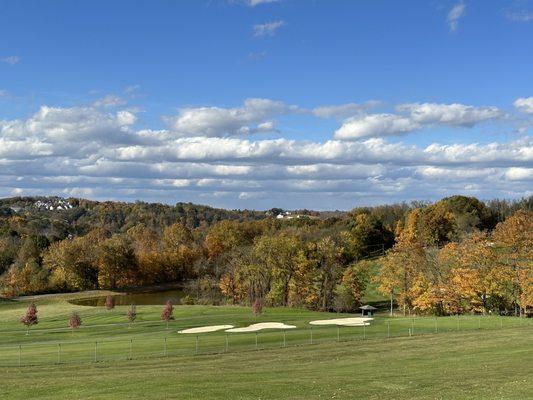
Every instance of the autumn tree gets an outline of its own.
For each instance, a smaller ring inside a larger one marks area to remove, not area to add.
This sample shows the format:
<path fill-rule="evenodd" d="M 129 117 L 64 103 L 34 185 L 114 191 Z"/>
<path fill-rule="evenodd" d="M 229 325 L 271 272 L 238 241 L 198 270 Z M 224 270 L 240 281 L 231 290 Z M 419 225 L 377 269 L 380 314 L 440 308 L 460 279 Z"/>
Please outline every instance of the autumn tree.
<path fill-rule="evenodd" d="M 361 305 L 361 299 L 366 289 L 370 276 L 370 270 L 373 264 L 371 261 L 365 260 L 351 265 L 344 269 L 340 282 L 335 289 L 335 308 L 339 311 L 353 311 Z"/>
<path fill-rule="evenodd" d="M 533 307 L 533 211 L 518 211 L 502 223 L 498 224 L 493 234 L 494 245 L 500 265 L 511 269 L 513 274 L 514 291 L 513 295 L 515 303 L 519 310 L 520 314 L 527 314 L 528 307 Z"/>
<path fill-rule="evenodd" d="M 139 224 L 129 229 L 127 233 L 130 239 L 135 259 L 135 263 L 137 268 L 138 284 L 143 285 L 148 285 L 161 282 L 165 282 L 169 278 L 167 262 L 162 243 L 162 239 L 154 230 L 150 229 L 143 225 Z"/>
<path fill-rule="evenodd" d="M 423 235 L 420 223 L 422 214 L 420 209 L 415 209 L 409 214 L 405 226 L 401 231 L 393 248 L 387 252 L 381 263 L 381 268 L 376 279 L 380 283 L 378 289 L 384 294 L 391 296 L 391 305 L 395 297 L 404 314 L 411 313 L 413 307 L 414 295 L 413 290 L 415 281 L 420 273 L 425 270 L 427 263 L 426 253 L 423 244 Z"/>
<path fill-rule="evenodd" d="M 38 318 L 37 313 L 38 313 L 36 305 L 32 302 L 28 307 L 25 315 L 20 320 L 22 324 L 26 326 L 27 329 L 26 334 L 27 336 L 29 333 L 30 327 L 38 324 Z"/>
<path fill-rule="evenodd" d="M 95 229 L 86 235 L 75 238 L 68 238 L 64 240 L 53 243 L 44 254 L 43 264 L 51 272 L 50 283 L 55 290 L 81 290 L 94 289 L 98 287 L 98 265 L 97 260 L 99 252 L 99 245 L 106 239 L 107 233 L 101 229 Z"/>
<path fill-rule="evenodd" d="M 167 300 L 166 304 L 165 304 L 161 313 L 161 319 L 166 322 L 167 328 L 168 329 L 170 320 L 174 319 L 173 314 L 173 305 L 171 300 Z"/>
<path fill-rule="evenodd" d="M 137 281 L 138 275 L 134 251 L 131 240 L 126 234 L 116 234 L 101 243 L 98 250 L 97 264 L 98 268 L 98 282 L 100 287 L 106 289 L 111 289 L 130 286 L 134 286 Z"/>
<path fill-rule="evenodd" d="M 276 305 L 287 306 L 289 302 L 289 287 L 295 271 L 296 256 L 301 245 L 299 241 L 296 237 L 282 233 L 277 235 L 265 235 L 258 238 L 254 244 L 253 251 L 257 261 L 261 266 L 270 272 L 272 281 L 268 295 L 269 303 Z"/>

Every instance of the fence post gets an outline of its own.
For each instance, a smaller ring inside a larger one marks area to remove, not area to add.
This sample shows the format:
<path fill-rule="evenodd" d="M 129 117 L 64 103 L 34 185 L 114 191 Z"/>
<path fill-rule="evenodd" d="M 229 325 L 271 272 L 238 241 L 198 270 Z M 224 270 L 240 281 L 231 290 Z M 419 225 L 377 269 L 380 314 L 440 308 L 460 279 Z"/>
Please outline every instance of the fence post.
<path fill-rule="evenodd" d="M 96 340 L 94 350 L 94 361 L 96 364 L 97 360 L 97 355 L 98 343 Z"/>
<path fill-rule="evenodd" d="M 58 359 L 57 363 L 60 364 L 61 364 L 61 343 L 58 343 Z"/>
<path fill-rule="evenodd" d="M 164 340 L 164 357 L 168 356 L 167 355 L 167 337 L 165 337 Z"/>

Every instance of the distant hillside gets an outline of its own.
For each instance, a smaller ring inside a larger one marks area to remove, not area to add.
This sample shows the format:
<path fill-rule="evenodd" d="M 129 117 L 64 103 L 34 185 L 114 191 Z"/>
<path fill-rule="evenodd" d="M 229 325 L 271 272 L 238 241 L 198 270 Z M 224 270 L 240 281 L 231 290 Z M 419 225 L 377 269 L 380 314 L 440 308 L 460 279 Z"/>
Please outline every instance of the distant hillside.
<path fill-rule="evenodd" d="M 253 221 L 267 217 L 266 212 L 242 210 L 227 210 L 189 203 L 178 203 L 174 206 L 157 203 L 136 202 L 132 203 L 108 201 L 101 202 L 75 198 L 45 197 L 15 197 L 11 198 L 0 199 L 0 217 L 19 217 L 28 222 L 32 234 L 44 235 L 52 239 L 57 238 L 61 239 L 71 235 L 78 235 L 83 234 L 95 228 L 104 228 L 113 233 L 125 231 L 134 225 L 143 224 L 152 229 L 159 231 L 165 227 L 178 222 L 191 229 L 203 226 L 207 227 L 221 220 Z"/>

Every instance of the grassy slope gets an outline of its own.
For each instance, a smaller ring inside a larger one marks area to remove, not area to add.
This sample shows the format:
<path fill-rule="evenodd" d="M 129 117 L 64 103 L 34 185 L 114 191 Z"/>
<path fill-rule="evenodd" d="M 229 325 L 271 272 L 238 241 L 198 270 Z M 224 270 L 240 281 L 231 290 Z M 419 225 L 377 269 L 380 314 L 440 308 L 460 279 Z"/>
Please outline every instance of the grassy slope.
<path fill-rule="evenodd" d="M 381 342 L 358 342 L 332 343 L 256 352 L 246 352 L 212 356 L 178 357 L 92 364 L 64 367 L 1 368 L 2 384 L 0 398 L 13 400 L 30 398 L 53 399 L 227 399 L 318 399 L 322 398 L 351 399 L 357 398 L 374 399 L 392 398 L 397 399 L 525 399 L 533 393 L 533 377 L 530 369 L 533 364 L 532 333 L 530 326 L 493 332 L 490 336 L 483 332 L 475 332 L 393 339 Z"/>
<path fill-rule="evenodd" d="M 314 329 L 314 344 L 310 345 L 308 320 L 338 317 L 334 314 L 282 308 L 268 309 L 256 320 L 248 307 L 176 306 L 175 319 L 169 331 L 159 319 L 160 306 L 138 306 L 139 320 L 134 329 L 124 326 L 126 307 L 118 307 L 110 312 L 100 308 L 73 306 L 62 296 L 37 300 L 40 322 L 27 337 L 18 320 L 28 304 L 23 302 L 0 302 L 0 399 L 46 398 L 123 399 L 274 398 L 393 398 L 397 399 L 436 398 L 526 398 L 533 389 L 531 366 L 533 362 L 533 321 L 513 318 L 484 317 L 438 318 L 439 334 L 433 334 L 435 318 L 390 318 L 378 316 L 366 330 L 367 341 L 362 341 L 362 328 L 341 328 L 341 340 L 351 340 L 335 344 L 337 330 L 331 327 Z M 201 335 L 200 356 L 195 356 L 195 336 L 177 335 L 175 330 L 193 326 L 227 323 L 241 326 L 260 321 L 281 321 L 297 325 L 300 329 L 287 332 L 287 349 L 281 348 L 283 335 L 279 331 L 259 333 L 260 351 L 255 351 L 255 334 L 230 334 L 230 353 L 211 355 L 205 353 L 223 351 L 225 335 L 221 333 Z M 83 328 L 73 333 L 64 328 L 71 310 L 79 312 L 84 322 Z M 23 345 L 23 363 L 34 365 L 18 368 L 18 343 Z M 95 340 L 99 341 L 98 359 L 108 361 L 91 363 Z M 127 360 L 130 339 L 134 339 L 134 360 Z M 63 352 L 62 365 L 55 365 L 59 341 Z M 161 357 L 165 337 L 169 347 L 168 358 Z M 405 337 L 413 323 L 417 337 Z M 402 336 L 387 340 L 386 335 L 389 322 L 392 336 Z"/>

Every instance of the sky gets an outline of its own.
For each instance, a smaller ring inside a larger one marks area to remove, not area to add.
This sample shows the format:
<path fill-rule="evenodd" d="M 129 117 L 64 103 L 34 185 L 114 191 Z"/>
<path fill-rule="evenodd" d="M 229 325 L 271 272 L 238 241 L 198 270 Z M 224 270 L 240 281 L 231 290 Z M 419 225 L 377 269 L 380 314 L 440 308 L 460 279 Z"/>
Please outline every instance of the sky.
<path fill-rule="evenodd" d="M 104 200 L 199 203 L 225 208 L 346 210 L 354 207 L 415 200 L 432 201 L 457 193 L 482 199 L 531 197 L 533 188 L 533 1 L 331 0 L 142 0 L 136 1 L 0 0 L 0 196 L 53 195 Z"/>

